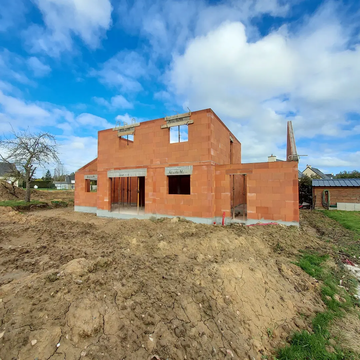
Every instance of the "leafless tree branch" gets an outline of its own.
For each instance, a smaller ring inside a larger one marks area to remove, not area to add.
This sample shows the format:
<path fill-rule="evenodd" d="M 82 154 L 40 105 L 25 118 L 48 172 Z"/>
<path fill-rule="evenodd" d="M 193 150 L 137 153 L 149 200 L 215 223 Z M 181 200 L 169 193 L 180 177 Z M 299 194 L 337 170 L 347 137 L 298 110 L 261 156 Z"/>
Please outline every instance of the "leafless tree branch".
<path fill-rule="evenodd" d="M 13 128 L 11 137 L 4 137 L 0 139 L 0 159 L 14 167 L 13 174 L 17 179 L 22 178 L 26 184 L 26 192 L 25 201 L 30 202 L 30 183 L 34 176 L 36 169 L 52 162 L 59 162 L 56 140 L 54 136 L 46 132 L 34 133 L 27 131 L 15 131 Z"/>

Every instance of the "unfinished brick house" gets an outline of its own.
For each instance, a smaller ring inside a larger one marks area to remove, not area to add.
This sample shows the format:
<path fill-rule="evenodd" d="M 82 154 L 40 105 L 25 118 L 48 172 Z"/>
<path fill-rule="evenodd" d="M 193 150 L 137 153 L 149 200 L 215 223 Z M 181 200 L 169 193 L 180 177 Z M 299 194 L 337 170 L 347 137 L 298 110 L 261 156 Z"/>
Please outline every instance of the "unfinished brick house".
<path fill-rule="evenodd" d="M 241 163 L 241 144 L 211 109 L 204 110 L 133 124 L 116 127 L 98 132 L 98 157 L 76 172 L 75 211 L 90 212 L 104 217 L 129 218 L 171 217 L 176 216 L 185 217 L 196 222 L 208 223 L 221 222 L 224 215 L 227 224 L 233 221 L 250 223 L 275 221 L 297 225 L 299 220 L 298 191 L 298 161 L 292 156 L 291 137 L 288 130 L 288 148 L 287 161 L 279 162 L 249 163 Z"/>

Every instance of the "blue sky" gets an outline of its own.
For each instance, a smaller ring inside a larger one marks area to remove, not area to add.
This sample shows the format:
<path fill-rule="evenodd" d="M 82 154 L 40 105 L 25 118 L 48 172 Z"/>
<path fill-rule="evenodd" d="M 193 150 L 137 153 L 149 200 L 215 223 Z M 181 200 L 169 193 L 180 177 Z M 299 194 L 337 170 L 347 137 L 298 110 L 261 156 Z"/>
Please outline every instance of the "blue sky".
<path fill-rule="evenodd" d="M 146 1 L 142 0 L 0 0 L 0 134 L 7 134 L 11 128 L 49 131 L 56 135 L 63 164 L 68 172 L 75 170 L 97 156 L 97 131 L 114 126 L 117 120 L 129 121 L 133 118 L 143 121 L 187 111 L 188 106 L 192 111 L 211 107 L 242 142 L 243 162 L 266 161 L 270 153 L 285 158 L 286 120 L 292 120 L 299 154 L 309 155 L 301 159 L 299 167 L 302 171 L 308 163 L 328 173 L 360 168 L 360 5 L 358 0 L 334 1 L 296 0 L 191 1 L 159 0 Z"/>

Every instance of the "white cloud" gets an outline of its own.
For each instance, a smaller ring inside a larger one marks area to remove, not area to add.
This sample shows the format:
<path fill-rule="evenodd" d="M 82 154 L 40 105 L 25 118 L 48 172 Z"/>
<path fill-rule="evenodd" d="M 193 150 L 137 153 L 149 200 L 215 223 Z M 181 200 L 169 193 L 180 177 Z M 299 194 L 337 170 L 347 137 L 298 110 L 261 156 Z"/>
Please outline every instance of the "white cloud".
<path fill-rule="evenodd" d="M 127 113 L 123 114 L 125 115 L 117 115 L 115 119 L 116 121 L 121 123 L 122 124 L 130 124 L 133 122 L 137 122 L 135 123 L 141 122 L 146 120 L 147 119 L 132 116 Z"/>
<path fill-rule="evenodd" d="M 193 110 L 211 106 L 235 133 L 243 145 L 244 161 L 265 161 L 270 153 L 274 153 L 281 157 L 284 152 L 284 145 L 286 141 L 286 123 L 289 111 L 297 116 L 291 118 L 294 122 L 295 134 L 297 138 L 308 138 L 324 135 L 336 137 L 359 133 L 359 128 L 347 121 L 347 114 L 351 112 L 360 113 L 360 45 L 355 45 L 349 50 L 348 45 L 351 38 L 349 29 L 345 28 L 336 14 L 336 8 L 328 4 L 294 33 L 283 27 L 256 41 L 249 41 L 245 26 L 240 22 L 226 22 L 204 35 L 196 37 L 189 42 L 183 54 L 174 56 L 171 68 L 168 74 L 169 88 L 179 102 Z M 350 126 L 350 130 L 343 130 Z"/>
<path fill-rule="evenodd" d="M 24 84 L 32 84 L 32 82 L 24 72 L 25 62 L 24 58 L 4 48 L 4 49 L 0 50 L 0 74 L 2 79 L 7 79 L 15 81 Z"/>
<path fill-rule="evenodd" d="M 5 49 L 0 50 L 0 72 L 1 78 L 27 85 L 35 86 L 36 84 L 31 78 L 32 76 L 37 77 L 41 77 L 45 76 L 51 72 L 51 68 L 47 65 L 40 61 L 37 57 L 33 57 L 25 58 L 4 48 Z"/>
<path fill-rule="evenodd" d="M 0 80 L 0 90 L 6 93 L 11 93 L 15 91 L 16 89 L 13 85 L 7 82 Z"/>
<path fill-rule="evenodd" d="M 76 117 L 75 120 L 79 125 L 79 126 L 90 127 L 94 127 L 102 129 L 110 128 L 114 126 L 111 124 L 105 119 L 95 115 L 87 113 L 83 113 Z"/>
<path fill-rule="evenodd" d="M 37 105 L 32 103 L 27 103 L 14 97 L 5 95 L 0 90 L 0 104 L 4 112 L 10 116 L 18 117 L 19 116 L 28 119 L 38 119 L 38 121 L 42 122 L 50 118 L 50 114 L 48 111 Z"/>
<path fill-rule="evenodd" d="M 132 104 L 128 101 L 122 95 L 118 95 L 113 97 L 108 102 L 106 99 L 99 97 L 94 97 L 93 100 L 100 105 L 104 106 L 110 109 L 110 110 L 121 109 L 131 109 L 133 108 L 133 104 Z"/>
<path fill-rule="evenodd" d="M 25 14 L 27 9 L 24 1 L 20 0 L 12 0 L 8 1 L 0 1 L 0 32 L 5 32 L 12 28 L 17 27 L 24 21 Z"/>
<path fill-rule="evenodd" d="M 98 77 L 99 81 L 108 86 L 120 88 L 124 92 L 138 92 L 143 89 L 139 81 L 139 79 L 147 77 L 150 72 L 155 69 L 150 69 L 150 65 L 145 60 L 143 56 L 134 51 L 121 51 L 113 57 L 108 60 L 103 64 L 101 66 L 100 70 L 92 70 L 91 75 Z"/>
<path fill-rule="evenodd" d="M 155 58 L 159 57 L 171 57 L 172 53 L 182 52 L 188 41 L 195 36 L 200 36 L 205 34 L 210 30 L 218 26 L 225 21 L 241 21 L 248 24 L 248 31 L 255 34 L 257 31 L 251 25 L 250 19 L 264 14 L 268 14 L 274 16 L 285 16 L 289 9 L 289 4 L 283 5 L 282 1 L 274 0 L 244 0 L 240 1 L 232 0 L 223 1 L 215 5 L 209 5 L 207 1 L 203 0 L 191 1 L 193 0 L 167 0 L 169 1 L 156 0 L 149 2 L 145 0 L 135 0 L 131 2 L 123 0 L 118 3 L 119 25 L 127 30 L 138 34 L 147 39 L 150 44 L 151 48 L 150 56 Z"/>
<path fill-rule="evenodd" d="M 111 25 L 111 17 L 112 7 L 109 0 L 92 0 L 90 5 L 89 0 L 34 0 L 39 9 L 42 14 L 45 27 L 41 27 L 37 25 L 31 26 L 24 34 L 29 46 L 33 52 L 43 52 L 53 56 L 59 56 L 61 52 L 71 50 L 73 45 L 72 36 L 77 36 L 89 47 L 93 49 L 98 47 L 102 38 Z"/>
<path fill-rule="evenodd" d="M 41 77 L 45 76 L 51 72 L 51 67 L 43 63 L 36 57 L 31 57 L 27 59 L 27 63 L 30 68 L 33 72 L 36 77 Z"/>
<path fill-rule="evenodd" d="M 111 128 L 115 125 L 103 118 L 89 113 L 83 113 L 77 116 L 72 112 L 63 107 L 48 103 L 43 103 L 39 102 L 35 103 L 27 101 L 11 96 L 5 95 L 0 89 L 0 133 L 5 134 L 11 133 L 12 129 L 17 130 L 28 130 L 37 132 L 45 129 L 55 134 L 59 145 L 59 155 L 68 172 L 74 171 L 94 159 L 97 155 L 97 138 L 90 135 L 100 130 Z M 63 132 L 59 136 L 59 130 Z"/>
<path fill-rule="evenodd" d="M 97 157 L 97 137 L 85 136 L 82 137 L 78 136 L 68 136 L 66 137 L 58 137 L 59 152 L 59 156 L 66 169 L 69 173 L 77 170 L 83 166 Z"/>

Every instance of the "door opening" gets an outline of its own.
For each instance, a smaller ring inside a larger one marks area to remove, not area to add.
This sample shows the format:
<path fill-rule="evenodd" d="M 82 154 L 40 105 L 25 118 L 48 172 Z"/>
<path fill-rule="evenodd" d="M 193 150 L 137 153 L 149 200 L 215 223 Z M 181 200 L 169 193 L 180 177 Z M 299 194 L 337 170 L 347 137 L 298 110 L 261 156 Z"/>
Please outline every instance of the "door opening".
<path fill-rule="evenodd" d="M 247 179 L 246 174 L 230 174 L 231 190 L 231 210 L 232 218 L 238 220 L 247 221 Z"/>
<path fill-rule="evenodd" d="M 145 177 L 115 177 L 111 179 L 111 212 L 118 212 L 124 214 L 143 214 L 145 211 Z"/>

